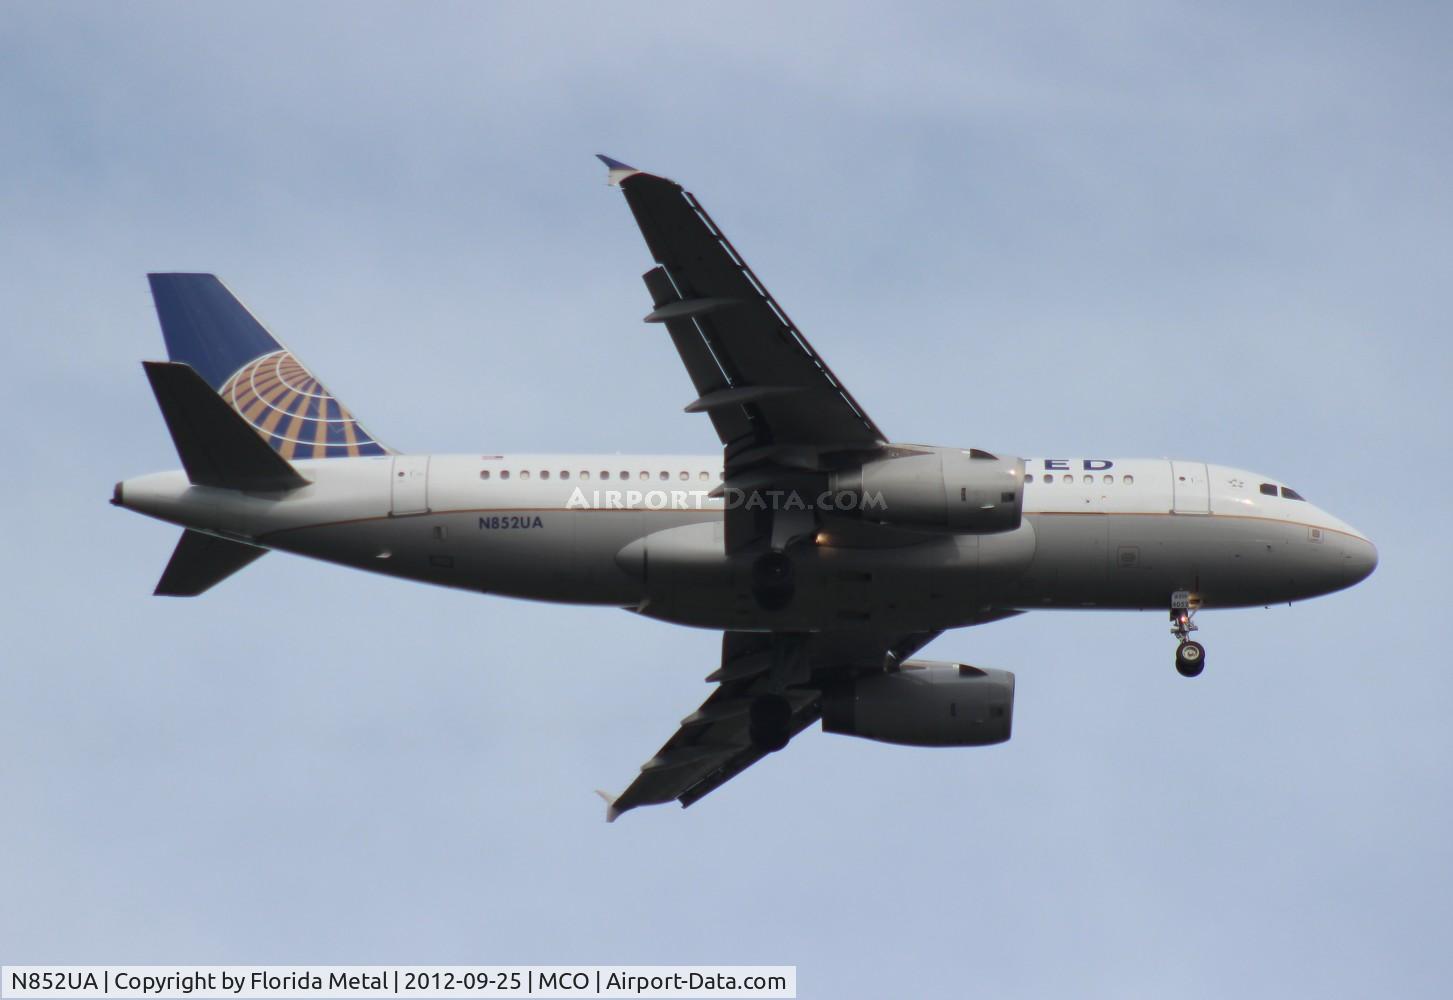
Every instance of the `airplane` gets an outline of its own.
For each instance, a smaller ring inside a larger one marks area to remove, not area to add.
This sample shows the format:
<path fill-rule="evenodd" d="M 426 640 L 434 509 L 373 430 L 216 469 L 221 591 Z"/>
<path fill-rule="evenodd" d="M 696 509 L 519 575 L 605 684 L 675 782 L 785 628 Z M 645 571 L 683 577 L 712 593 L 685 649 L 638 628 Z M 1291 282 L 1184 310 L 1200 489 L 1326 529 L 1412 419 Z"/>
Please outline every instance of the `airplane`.
<path fill-rule="evenodd" d="M 913 657 L 941 633 L 1045 609 L 1150 610 L 1168 613 L 1179 673 L 1197 677 L 1207 660 L 1193 619 L 1199 609 L 1263 606 L 1331 593 L 1365 580 L 1379 559 L 1372 541 L 1274 477 L 1201 461 L 1088 457 L 1020 458 L 985 449 L 898 443 L 881 430 L 813 348 L 692 194 L 673 181 L 600 156 L 637 222 L 655 265 L 642 276 L 653 305 L 645 321 L 665 328 L 697 392 L 685 412 L 706 414 L 723 448 L 713 454 L 405 454 L 386 447 L 211 274 L 159 273 L 148 277 L 170 360 L 142 363 L 183 468 L 117 482 L 111 503 L 184 528 L 155 594 L 197 596 L 272 549 L 422 582 L 509 597 L 619 607 L 647 617 L 722 633 L 712 690 L 618 797 L 605 794 L 608 820 L 647 803 L 691 805 L 816 723 L 826 732 L 913 746 L 984 746 L 1011 736 L 1015 679 L 1009 671 Z"/>

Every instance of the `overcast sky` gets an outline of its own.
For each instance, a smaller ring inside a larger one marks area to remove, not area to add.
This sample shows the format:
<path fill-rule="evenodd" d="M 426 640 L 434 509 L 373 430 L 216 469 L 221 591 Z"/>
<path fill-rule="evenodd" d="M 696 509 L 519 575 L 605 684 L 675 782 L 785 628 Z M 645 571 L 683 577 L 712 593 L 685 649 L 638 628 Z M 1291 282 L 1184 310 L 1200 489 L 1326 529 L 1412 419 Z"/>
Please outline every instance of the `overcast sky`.
<path fill-rule="evenodd" d="M 1446 997 L 1453 921 L 1453 675 L 1444 656 L 1450 507 L 1453 23 L 1444 4 L 650 5 L 6 5 L 0 7 L 0 296 L 8 460 L 0 631 L 0 961 L 38 963 L 795 963 L 802 997 Z M 695 394 L 660 328 L 642 326 L 649 255 L 595 151 L 680 179 L 697 195 L 873 418 L 891 437 L 1023 454 L 1198 457 L 1279 477 L 1377 541 L 1383 563 L 1363 586 L 1302 605 L 1201 615 L 1209 667 L 1195 682 L 1176 675 L 1164 614 L 1043 613 L 942 637 L 924 654 L 1018 672 L 1015 739 L 995 749 L 898 749 L 812 731 L 691 809 L 642 809 L 607 827 L 594 787 L 618 791 L 706 693 L 719 639 L 609 610 L 535 605 L 427 588 L 275 554 L 193 601 L 149 597 L 178 532 L 106 505 L 112 481 L 177 464 L 137 362 L 165 355 L 144 279 L 147 270 L 216 271 L 387 444 L 426 451 L 715 451 L 709 422 L 680 409 Z"/>

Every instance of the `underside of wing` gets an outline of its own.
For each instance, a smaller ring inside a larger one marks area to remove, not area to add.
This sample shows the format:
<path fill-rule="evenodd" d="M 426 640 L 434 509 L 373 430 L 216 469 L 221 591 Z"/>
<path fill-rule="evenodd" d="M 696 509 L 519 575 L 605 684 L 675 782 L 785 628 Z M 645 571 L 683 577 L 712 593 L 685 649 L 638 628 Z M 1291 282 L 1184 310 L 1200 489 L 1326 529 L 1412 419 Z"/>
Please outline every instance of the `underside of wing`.
<path fill-rule="evenodd" d="M 834 680 L 882 668 L 889 659 L 904 661 L 938 633 L 889 636 L 849 633 L 803 635 L 729 632 L 723 634 L 721 666 L 706 679 L 718 685 L 710 697 L 680 724 L 680 728 L 641 769 L 641 773 L 623 794 L 608 802 L 610 820 L 632 808 L 678 800 L 684 807 L 691 805 L 789 741 L 820 718 L 822 690 Z"/>

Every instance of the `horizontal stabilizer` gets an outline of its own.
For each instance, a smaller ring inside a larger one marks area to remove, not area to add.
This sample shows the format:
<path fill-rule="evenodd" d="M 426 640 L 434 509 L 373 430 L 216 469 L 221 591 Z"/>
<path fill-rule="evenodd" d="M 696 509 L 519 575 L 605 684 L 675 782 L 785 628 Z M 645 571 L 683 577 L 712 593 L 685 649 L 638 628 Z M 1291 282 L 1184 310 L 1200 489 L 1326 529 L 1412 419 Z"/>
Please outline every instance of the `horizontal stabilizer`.
<path fill-rule="evenodd" d="M 157 596 L 197 596 L 266 554 L 266 549 L 186 529 L 182 535 L 154 592 Z"/>
<path fill-rule="evenodd" d="M 301 487 L 308 482 L 255 432 L 239 413 L 226 403 L 189 365 L 173 362 L 142 362 L 189 480 L 195 485 L 253 491 L 277 491 Z"/>

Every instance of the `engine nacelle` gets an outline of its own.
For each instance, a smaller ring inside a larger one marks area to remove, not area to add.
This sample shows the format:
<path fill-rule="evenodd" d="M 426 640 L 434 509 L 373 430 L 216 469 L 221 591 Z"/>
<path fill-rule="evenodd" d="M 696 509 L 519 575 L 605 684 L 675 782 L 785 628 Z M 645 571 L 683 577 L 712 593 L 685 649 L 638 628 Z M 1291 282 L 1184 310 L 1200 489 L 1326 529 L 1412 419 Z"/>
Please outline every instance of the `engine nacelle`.
<path fill-rule="evenodd" d="M 859 468 L 834 474 L 832 490 L 852 494 L 863 519 L 887 525 L 980 534 L 1011 531 L 1021 525 L 1025 468 L 1022 458 L 1001 458 L 979 450 L 933 448 L 867 462 Z"/>
<path fill-rule="evenodd" d="M 897 672 L 865 675 L 824 691 L 822 702 L 822 727 L 823 731 L 912 746 L 979 746 L 1006 742 L 1011 736 L 1015 679 L 1012 673 L 1000 670 L 986 670 L 953 662 L 905 661 Z"/>

